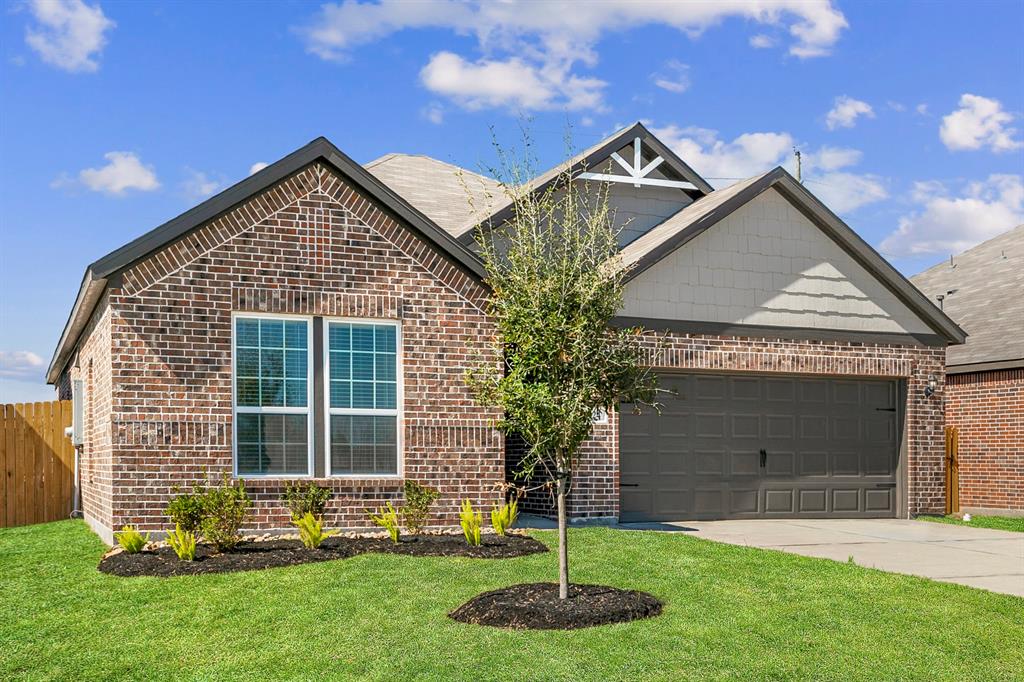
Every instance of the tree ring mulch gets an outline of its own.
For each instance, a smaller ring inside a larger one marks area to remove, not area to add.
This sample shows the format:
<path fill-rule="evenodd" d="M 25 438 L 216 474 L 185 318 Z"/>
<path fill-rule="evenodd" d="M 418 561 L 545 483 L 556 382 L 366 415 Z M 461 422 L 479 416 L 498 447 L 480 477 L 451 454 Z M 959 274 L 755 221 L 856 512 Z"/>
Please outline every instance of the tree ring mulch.
<path fill-rule="evenodd" d="M 560 600 L 558 583 L 531 583 L 516 585 L 480 594 L 450 613 L 449 617 L 460 622 L 516 629 L 575 629 L 647 618 L 660 615 L 663 605 L 659 600 L 648 593 L 600 585 L 570 584 L 568 599 Z"/>
<path fill-rule="evenodd" d="M 406 535 L 397 545 L 386 538 L 350 537 L 336 536 L 328 538 L 317 550 L 307 549 L 297 540 L 244 541 L 232 551 L 218 553 L 209 545 L 199 544 L 195 561 L 182 561 L 166 546 L 133 554 L 122 552 L 107 555 L 100 562 L 98 568 L 100 572 L 124 577 L 145 576 L 165 577 L 256 570 L 341 559 L 372 552 L 416 556 L 498 559 L 519 557 L 548 551 L 546 545 L 528 536 L 515 534 L 505 536 L 485 535 L 480 546 L 468 546 L 463 535 Z"/>

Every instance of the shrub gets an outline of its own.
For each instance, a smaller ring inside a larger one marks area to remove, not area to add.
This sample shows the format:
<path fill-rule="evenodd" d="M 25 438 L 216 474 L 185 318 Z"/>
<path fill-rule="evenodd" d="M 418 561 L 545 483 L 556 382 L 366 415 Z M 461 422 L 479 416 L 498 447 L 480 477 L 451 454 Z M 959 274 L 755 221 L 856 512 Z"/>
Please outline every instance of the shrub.
<path fill-rule="evenodd" d="M 327 531 L 323 530 L 322 520 L 307 511 L 303 516 L 293 520 L 294 525 L 298 528 L 301 540 L 304 546 L 309 549 L 317 549 L 326 538 L 337 534 L 337 531 Z"/>
<path fill-rule="evenodd" d="M 228 474 L 224 473 L 221 485 L 209 488 L 203 493 L 202 504 L 204 515 L 201 528 L 203 536 L 220 551 L 232 550 L 243 539 L 240 530 L 252 505 L 245 489 L 243 480 L 239 480 L 237 486 L 231 484 Z"/>
<path fill-rule="evenodd" d="M 463 530 L 468 544 L 474 546 L 479 546 L 481 543 L 481 528 L 483 524 L 482 512 L 474 512 L 472 505 L 469 499 L 465 499 L 462 504 L 460 515 L 460 524 Z"/>
<path fill-rule="evenodd" d="M 407 479 L 404 483 L 404 493 L 406 502 L 401 511 L 402 519 L 407 530 L 414 535 L 421 532 L 429 517 L 431 505 L 441 496 L 438 490 L 421 484 L 415 480 Z"/>
<path fill-rule="evenodd" d="M 398 514 L 389 500 L 384 506 L 381 506 L 376 514 L 369 510 L 366 511 L 369 517 L 374 524 L 386 529 L 392 541 L 397 544 L 399 541 L 400 534 Z"/>
<path fill-rule="evenodd" d="M 513 526 L 518 516 L 518 507 L 516 499 L 512 499 L 503 506 L 492 509 L 491 514 L 492 525 L 496 533 L 502 536 L 506 535 L 507 530 Z"/>
<path fill-rule="evenodd" d="M 332 494 L 331 490 L 319 486 L 313 483 L 304 484 L 300 482 L 290 482 L 286 484 L 282 500 L 290 511 L 293 521 L 301 519 L 308 513 L 319 519 L 323 517 L 326 505 Z"/>
<path fill-rule="evenodd" d="M 166 508 L 165 512 L 175 526 L 179 526 L 187 532 L 195 533 L 200 531 L 205 514 L 202 488 L 197 487 L 195 493 L 188 493 L 180 494 L 173 498 Z"/>
<path fill-rule="evenodd" d="M 175 552 L 179 559 L 186 561 L 194 561 L 196 553 L 197 539 L 195 533 L 183 529 L 180 525 L 176 525 L 175 530 L 167 532 L 167 541 L 171 548 Z"/>
<path fill-rule="evenodd" d="M 115 533 L 116 540 L 121 548 L 126 552 L 132 554 L 141 552 L 149 541 L 149 533 L 143 536 L 137 529 L 130 525 L 125 525 L 120 532 Z"/>

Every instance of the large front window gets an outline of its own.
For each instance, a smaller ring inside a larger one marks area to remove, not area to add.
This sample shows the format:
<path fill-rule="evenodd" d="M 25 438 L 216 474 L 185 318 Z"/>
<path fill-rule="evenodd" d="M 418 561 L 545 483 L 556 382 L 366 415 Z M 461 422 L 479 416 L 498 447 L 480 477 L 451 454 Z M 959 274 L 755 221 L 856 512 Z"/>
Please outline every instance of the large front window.
<path fill-rule="evenodd" d="M 236 474 L 249 477 L 330 476 L 373 477 L 399 475 L 400 431 L 399 425 L 400 391 L 399 324 L 388 321 L 337 320 L 239 313 L 234 320 L 234 434 Z"/>
<path fill-rule="evenodd" d="M 328 393 L 329 474 L 355 476 L 398 475 L 398 437 L 397 325 L 330 321 L 326 324 Z"/>
<path fill-rule="evenodd" d="M 239 316 L 235 318 L 234 376 L 235 380 L 235 427 L 236 469 L 238 474 L 248 476 L 311 475 L 311 412 L 310 321 L 305 319 Z"/>

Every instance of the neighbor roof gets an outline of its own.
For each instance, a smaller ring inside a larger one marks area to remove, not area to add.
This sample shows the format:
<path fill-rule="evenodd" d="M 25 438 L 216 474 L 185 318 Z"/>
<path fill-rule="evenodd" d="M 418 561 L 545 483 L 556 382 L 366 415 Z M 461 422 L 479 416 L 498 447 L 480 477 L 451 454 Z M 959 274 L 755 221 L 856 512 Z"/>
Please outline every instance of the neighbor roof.
<path fill-rule="evenodd" d="M 949 371 L 962 372 L 1001 367 L 1024 367 L 1024 223 L 1000 235 L 978 245 L 911 278 L 912 282 L 934 302 L 941 294 L 943 311 L 959 323 L 971 335 L 965 344 L 948 350 L 947 365 Z"/>
<path fill-rule="evenodd" d="M 743 206 L 769 188 L 774 188 L 873 275 L 945 340 L 952 343 L 962 343 L 967 335 L 958 326 L 819 200 L 783 168 L 778 167 L 770 171 L 716 191 L 689 204 L 626 246 L 621 252 L 622 266 L 630 268 L 626 279 L 632 279 L 657 262 Z"/>
<path fill-rule="evenodd" d="M 427 156 L 391 153 L 365 164 L 366 169 L 454 237 L 466 230 L 466 224 L 473 224 L 489 215 L 491 206 L 504 200 L 500 183 L 493 179 Z"/>
<path fill-rule="evenodd" d="M 485 273 L 482 263 L 474 254 L 393 190 L 342 152 L 324 137 L 319 137 L 303 147 L 171 220 L 101 258 L 87 267 L 78 294 L 47 371 L 47 383 L 55 383 L 75 347 L 80 336 L 107 286 L 108 279 L 159 250 L 189 232 L 214 219 L 316 161 L 321 161 L 338 172 L 392 213 L 478 279 L 483 279 Z"/>

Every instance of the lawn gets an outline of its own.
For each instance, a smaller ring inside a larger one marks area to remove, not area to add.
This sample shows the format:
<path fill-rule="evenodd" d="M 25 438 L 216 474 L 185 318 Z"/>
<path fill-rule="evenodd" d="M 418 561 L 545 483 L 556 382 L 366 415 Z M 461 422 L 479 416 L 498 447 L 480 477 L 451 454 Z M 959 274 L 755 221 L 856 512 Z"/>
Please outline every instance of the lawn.
<path fill-rule="evenodd" d="M 758 678 L 988 680 L 1019 678 L 1024 667 L 1024 600 L 950 584 L 879 572 L 847 564 L 715 543 L 677 534 L 594 528 L 570 530 L 574 579 L 646 590 L 666 601 L 665 614 L 655 619 L 575 631 L 507 631 L 454 623 L 445 614 L 479 592 L 508 584 L 549 579 L 555 574 L 556 553 L 496 561 L 379 555 L 255 572 L 172 578 L 116 578 L 95 570 L 105 546 L 78 520 L 0 531 L 0 679 L 532 679 L 657 679 Z M 550 547 L 556 539 L 551 531 L 534 533 Z"/>
<path fill-rule="evenodd" d="M 970 522 L 963 521 L 960 515 L 950 515 L 948 516 L 921 516 L 916 518 L 924 521 L 950 524 L 1019 532 L 1024 532 L 1024 517 L 986 516 L 973 515 Z"/>

